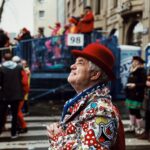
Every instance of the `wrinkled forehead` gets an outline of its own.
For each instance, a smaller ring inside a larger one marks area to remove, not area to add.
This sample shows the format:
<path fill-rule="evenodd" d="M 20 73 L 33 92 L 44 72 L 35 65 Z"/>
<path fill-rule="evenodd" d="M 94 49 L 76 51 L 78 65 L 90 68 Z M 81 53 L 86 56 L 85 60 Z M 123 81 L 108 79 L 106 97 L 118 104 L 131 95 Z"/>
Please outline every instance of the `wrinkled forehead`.
<path fill-rule="evenodd" d="M 76 62 L 82 62 L 80 61 L 87 63 L 89 63 L 89 60 L 83 57 L 80 56 L 76 58 Z"/>

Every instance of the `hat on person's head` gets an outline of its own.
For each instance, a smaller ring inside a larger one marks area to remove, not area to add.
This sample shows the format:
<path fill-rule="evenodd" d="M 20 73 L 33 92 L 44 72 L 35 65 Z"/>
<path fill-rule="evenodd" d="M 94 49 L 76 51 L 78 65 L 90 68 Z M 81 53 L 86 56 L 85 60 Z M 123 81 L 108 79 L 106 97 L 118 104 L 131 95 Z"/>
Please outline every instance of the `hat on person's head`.
<path fill-rule="evenodd" d="M 132 61 L 135 60 L 139 61 L 141 64 L 145 63 L 145 61 L 139 56 L 133 56 Z"/>
<path fill-rule="evenodd" d="M 80 57 L 80 56 L 89 60 L 101 68 L 108 76 L 110 80 L 116 79 L 115 78 L 115 76 L 113 72 L 113 66 L 115 62 L 115 58 L 112 52 L 106 47 L 105 46 L 98 43 L 92 43 L 88 45 L 81 51 L 82 50 L 72 50 L 72 54 L 76 57 Z"/>
<path fill-rule="evenodd" d="M 15 63 L 19 63 L 21 60 L 22 59 L 18 56 L 13 56 L 12 61 L 17 62 Z"/>

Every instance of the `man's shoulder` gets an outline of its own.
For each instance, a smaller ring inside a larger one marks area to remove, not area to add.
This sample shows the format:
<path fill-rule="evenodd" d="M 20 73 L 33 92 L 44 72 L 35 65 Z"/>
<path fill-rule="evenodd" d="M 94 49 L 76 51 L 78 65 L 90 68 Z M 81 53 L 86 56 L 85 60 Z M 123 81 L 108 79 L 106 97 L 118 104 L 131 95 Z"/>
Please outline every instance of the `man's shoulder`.
<path fill-rule="evenodd" d="M 1 71 L 7 71 L 5 70 L 10 71 L 16 71 L 14 70 L 22 71 L 23 69 L 24 68 L 20 65 L 17 65 L 12 67 L 4 66 L 6 65 L 1 65 L 0 68 Z"/>

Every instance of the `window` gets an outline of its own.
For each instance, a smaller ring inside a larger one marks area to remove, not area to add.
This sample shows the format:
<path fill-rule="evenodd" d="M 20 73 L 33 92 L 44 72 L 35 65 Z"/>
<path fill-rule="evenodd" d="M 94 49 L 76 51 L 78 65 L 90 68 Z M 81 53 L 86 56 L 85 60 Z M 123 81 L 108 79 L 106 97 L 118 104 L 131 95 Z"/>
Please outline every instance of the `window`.
<path fill-rule="evenodd" d="M 114 0 L 114 5 L 113 5 L 115 9 L 118 5 L 118 0 Z"/>
<path fill-rule="evenodd" d="M 67 4 L 67 12 L 68 12 L 67 16 L 69 17 L 70 9 L 70 0 Z"/>
<path fill-rule="evenodd" d="M 79 5 L 81 5 L 83 1 L 84 0 L 79 0 Z"/>
<path fill-rule="evenodd" d="M 84 0 L 83 3 L 84 8 L 86 5 L 87 7 L 87 0 Z"/>
<path fill-rule="evenodd" d="M 72 6 L 73 10 L 74 11 L 75 11 L 76 5 L 76 0 L 73 0 Z"/>
<path fill-rule="evenodd" d="M 144 27 L 142 23 L 140 22 L 138 22 L 134 27 L 132 32 L 133 38 L 132 37 L 132 42 L 134 45 L 141 46 L 142 40 L 142 36 Z"/>
<path fill-rule="evenodd" d="M 95 7 L 95 12 L 96 16 L 98 14 L 100 14 L 101 6 L 101 0 L 96 0 Z"/>
<path fill-rule="evenodd" d="M 39 18 L 44 18 L 45 12 L 46 11 L 40 10 L 39 13 Z"/>

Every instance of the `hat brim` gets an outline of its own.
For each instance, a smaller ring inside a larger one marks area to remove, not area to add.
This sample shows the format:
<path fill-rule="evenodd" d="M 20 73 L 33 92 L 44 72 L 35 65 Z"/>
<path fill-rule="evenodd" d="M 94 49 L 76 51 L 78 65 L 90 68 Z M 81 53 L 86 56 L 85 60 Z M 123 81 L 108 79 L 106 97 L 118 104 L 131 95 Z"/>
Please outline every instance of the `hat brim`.
<path fill-rule="evenodd" d="M 111 68 L 108 67 L 110 66 L 105 65 L 105 64 L 102 60 L 101 58 L 101 60 L 97 57 L 93 55 L 89 54 L 86 52 L 86 53 L 80 50 L 72 50 L 71 53 L 76 57 L 80 57 L 80 56 L 89 60 L 101 68 L 108 76 L 109 80 L 115 80 L 116 78 Z"/>
<path fill-rule="evenodd" d="M 132 62 L 134 60 L 136 60 L 143 64 L 146 63 L 145 60 L 144 61 L 141 57 L 137 56 L 133 56 Z"/>

